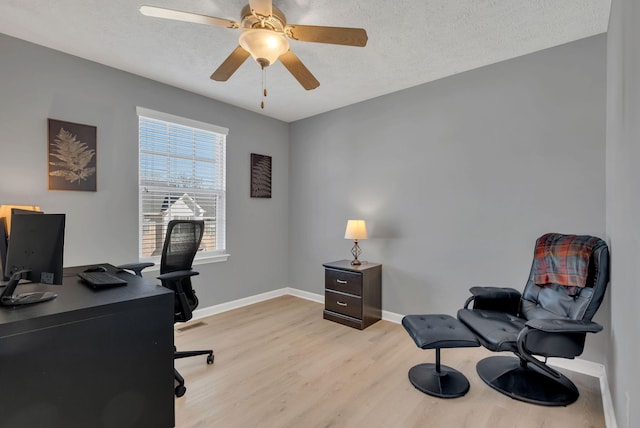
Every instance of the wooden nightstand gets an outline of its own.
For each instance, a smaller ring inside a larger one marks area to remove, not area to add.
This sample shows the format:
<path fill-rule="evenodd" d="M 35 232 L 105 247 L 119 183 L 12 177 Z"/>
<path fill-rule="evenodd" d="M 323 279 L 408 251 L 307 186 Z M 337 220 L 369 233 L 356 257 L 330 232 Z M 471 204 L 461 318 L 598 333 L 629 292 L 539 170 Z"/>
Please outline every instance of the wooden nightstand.
<path fill-rule="evenodd" d="M 350 264 L 350 260 L 342 260 L 323 264 L 325 271 L 325 307 L 323 318 L 362 330 L 381 319 L 381 264 L 368 262 L 364 262 L 360 265 L 355 266 Z"/>

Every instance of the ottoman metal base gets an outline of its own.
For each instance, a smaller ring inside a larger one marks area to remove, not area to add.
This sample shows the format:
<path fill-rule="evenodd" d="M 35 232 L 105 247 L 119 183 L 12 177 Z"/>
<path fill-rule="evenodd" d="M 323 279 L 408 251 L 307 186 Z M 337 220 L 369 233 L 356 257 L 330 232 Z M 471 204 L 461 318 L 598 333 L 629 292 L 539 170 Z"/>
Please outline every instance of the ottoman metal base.
<path fill-rule="evenodd" d="M 468 392 L 470 385 L 468 381 L 464 375 L 458 371 L 450 367 L 431 363 L 423 363 L 415 366 L 410 369 L 408 375 L 410 381 L 415 388 L 427 394 L 441 398 L 454 398 L 463 396 Z"/>

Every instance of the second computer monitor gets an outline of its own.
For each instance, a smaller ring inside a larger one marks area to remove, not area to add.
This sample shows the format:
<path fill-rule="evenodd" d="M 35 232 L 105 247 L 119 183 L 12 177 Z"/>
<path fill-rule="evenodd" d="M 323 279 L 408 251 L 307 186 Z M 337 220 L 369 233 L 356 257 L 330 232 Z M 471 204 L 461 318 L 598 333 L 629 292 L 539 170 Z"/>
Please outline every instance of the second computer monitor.
<path fill-rule="evenodd" d="M 64 242 L 65 214 L 44 214 L 40 215 L 14 214 L 12 218 L 11 232 L 9 239 L 5 269 L 5 275 L 9 276 L 18 271 L 26 269 L 31 271 L 25 277 L 31 281 L 52 284 L 62 284 Z"/>
<path fill-rule="evenodd" d="M 6 256 L 8 241 L 8 236 L 6 222 L 6 217 L 0 217 L 0 280 L 5 281 L 9 279 L 5 272 Z"/>

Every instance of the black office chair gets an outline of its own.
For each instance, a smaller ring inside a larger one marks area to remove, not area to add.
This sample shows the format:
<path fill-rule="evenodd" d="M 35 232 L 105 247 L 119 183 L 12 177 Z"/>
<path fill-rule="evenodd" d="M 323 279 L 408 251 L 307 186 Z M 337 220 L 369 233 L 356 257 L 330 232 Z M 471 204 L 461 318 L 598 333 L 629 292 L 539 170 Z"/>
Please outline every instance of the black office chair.
<path fill-rule="evenodd" d="M 200 245 L 204 231 L 204 220 L 172 220 L 168 224 L 162 252 L 159 278 L 164 287 L 171 289 L 175 292 L 175 305 L 174 318 L 175 322 L 186 322 L 192 318 L 192 312 L 198 305 L 198 300 L 191 283 L 191 277 L 200 274 L 192 269 L 192 263 Z M 175 350 L 174 359 L 203 355 L 207 355 L 207 364 L 213 364 L 214 360 L 213 350 L 179 351 Z M 186 391 L 185 380 L 174 367 L 174 374 L 176 383 L 175 390 L 175 395 L 180 398 Z M 122 265 L 118 268 L 130 270 L 142 277 L 142 270 L 147 267 L 153 266 L 153 263 L 137 263 L 133 264 Z"/>
<path fill-rule="evenodd" d="M 511 288 L 485 287 L 474 287 L 470 289 L 472 295 L 458 312 L 458 318 L 475 334 L 482 345 L 493 352 L 508 351 L 513 352 L 517 358 L 509 356 L 495 356 L 482 359 L 476 366 L 479 376 L 492 388 L 514 399 L 531 403 L 549 406 L 565 406 L 576 401 L 579 395 L 577 387 L 565 376 L 547 365 L 547 357 L 575 358 L 583 352 L 586 334 L 599 332 L 603 327 L 591 320 L 602 302 L 609 279 L 609 252 L 605 242 L 596 237 L 553 234 L 546 234 L 536 240 L 536 251 L 530 275 L 522 294 Z M 555 268 L 565 273 L 545 275 Z M 583 278 L 583 284 L 573 285 Z M 569 286 L 563 284 L 569 278 Z M 535 356 L 543 357 L 543 362 Z"/>

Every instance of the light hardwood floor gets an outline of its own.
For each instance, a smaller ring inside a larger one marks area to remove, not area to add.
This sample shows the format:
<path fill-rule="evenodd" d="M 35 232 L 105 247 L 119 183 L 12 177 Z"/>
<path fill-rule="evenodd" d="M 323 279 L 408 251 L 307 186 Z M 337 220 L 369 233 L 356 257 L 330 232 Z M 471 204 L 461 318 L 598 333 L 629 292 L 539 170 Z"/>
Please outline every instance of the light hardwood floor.
<path fill-rule="evenodd" d="M 515 428 L 541 427 L 550 428 L 605 427 L 598 379 L 573 372 L 565 372 L 578 387 L 581 393 L 579 400 L 568 407 L 554 408 L 537 406 L 516 401 L 496 392 L 485 385 L 475 372 L 475 362 L 492 353 L 480 348 L 442 349 L 442 363 L 464 372 L 472 387 L 465 397 L 454 399 L 438 399 L 419 392 L 408 381 L 407 372 L 415 364 L 435 361 L 435 351 L 418 349 L 400 324 L 381 321 L 362 331 L 322 319 L 323 305 L 291 296 L 285 296 L 205 318 L 176 333 L 176 346 L 182 350 L 212 348 L 215 352 L 215 365 L 207 365 L 204 357 L 194 357 L 176 361 L 176 366 L 186 380 L 187 394 L 176 400 L 176 428 L 205 427 L 243 428 L 254 427 L 335 427 L 376 427 Z"/>

